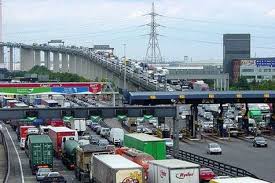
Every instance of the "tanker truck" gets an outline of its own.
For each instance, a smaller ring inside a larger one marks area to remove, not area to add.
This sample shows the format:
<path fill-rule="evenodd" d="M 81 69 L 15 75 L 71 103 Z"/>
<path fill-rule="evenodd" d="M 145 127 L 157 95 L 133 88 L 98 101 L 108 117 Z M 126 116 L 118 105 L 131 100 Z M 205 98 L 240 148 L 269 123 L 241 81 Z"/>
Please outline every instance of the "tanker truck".
<path fill-rule="evenodd" d="M 76 150 L 79 146 L 79 143 L 77 141 L 73 140 L 66 140 L 66 143 L 65 141 L 64 146 L 62 150 L 62 154 L 61 158 L 63 163 L 67 168 L 71 170 L 75 168 L 75 167 L 76 161 L 75 163 L 76 157 L 75 159 L 76 155 Z"/>

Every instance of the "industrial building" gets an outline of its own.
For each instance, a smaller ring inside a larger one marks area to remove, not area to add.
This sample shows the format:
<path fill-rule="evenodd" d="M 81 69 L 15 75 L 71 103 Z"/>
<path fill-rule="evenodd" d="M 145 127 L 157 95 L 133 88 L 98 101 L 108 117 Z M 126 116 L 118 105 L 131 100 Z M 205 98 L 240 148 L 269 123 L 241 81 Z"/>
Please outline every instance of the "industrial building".
<path fill-rule="evenodd" d="M 258 82 L 265 80 L 275 80 L 275 57 L 270 57 L 272 58 L 259 58 L 239 59 L 234 59 L 232 62 L 232 77 L 234 82 L 238 81 L 240 77 L 244 77 L 246 78 L 248 82 L 252 82 L 254 80 Z"/>
<path fill-rule="evenodd" d="M 224 34 L 223 37 L 223 69 L 224 73 L 228 73 L 231 78 L 232 76 L 232 60 L 235 59 L 245 59 L 250 58 L 250 34 Z"/>

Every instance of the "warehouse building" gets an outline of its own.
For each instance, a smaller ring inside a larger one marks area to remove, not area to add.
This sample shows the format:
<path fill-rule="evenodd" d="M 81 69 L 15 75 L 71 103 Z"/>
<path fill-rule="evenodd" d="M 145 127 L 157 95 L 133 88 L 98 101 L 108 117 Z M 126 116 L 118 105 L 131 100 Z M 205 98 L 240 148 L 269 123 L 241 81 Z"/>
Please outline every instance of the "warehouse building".
<path fill-rule="evenodd" d="M 232 62 L 232 78 L 234 82 L 238 81 L 240 77 L 246 77 L 248 82 L 252 82 L 254 80 L 258 82 L 265 80 L 275 80 L 275 57 L 270 57 L 272 58 L 260 58 L 240 59 L 234 59 Z"/>

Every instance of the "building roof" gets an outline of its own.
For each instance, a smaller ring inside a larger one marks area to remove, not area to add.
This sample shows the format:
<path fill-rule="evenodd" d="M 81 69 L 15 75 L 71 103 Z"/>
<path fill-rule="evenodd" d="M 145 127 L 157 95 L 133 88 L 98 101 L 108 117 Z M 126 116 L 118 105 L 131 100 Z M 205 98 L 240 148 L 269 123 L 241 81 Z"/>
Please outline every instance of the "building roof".
<path fill-rule="evenodd" d="M 149 141 L 147 142 L 152 141 L 165 141 L 162 139 L 158 138 L 151 135 L 146 134 L 142 133 L 132 133 L 130 134 L 125 134 L 125 135 L 130 137 L 135 138 L 141 141 L 146 141 L 144 142 Z"/>
<path fill-rule="evenodd" d="M 164 167 L 173 169 L 174 168 L 185 168 L 187 167 L 192 168 L 196 168 L 200 167 L 200 165 L 193 163 L 189 162 L 176 159 L 167 159 L 165 160 L 153 160 L 148 162 L 151 164 L 158 165 Z"/>
<path fill-rule="evenodd" d="M 136 168 L 142 168 L 141 166 L 127 159 L 120 155 L 96 155 L 95 158 L 96 158 L 102 162 L 106 165 L 112 168 L 113 169 L 119 169 Z"/>

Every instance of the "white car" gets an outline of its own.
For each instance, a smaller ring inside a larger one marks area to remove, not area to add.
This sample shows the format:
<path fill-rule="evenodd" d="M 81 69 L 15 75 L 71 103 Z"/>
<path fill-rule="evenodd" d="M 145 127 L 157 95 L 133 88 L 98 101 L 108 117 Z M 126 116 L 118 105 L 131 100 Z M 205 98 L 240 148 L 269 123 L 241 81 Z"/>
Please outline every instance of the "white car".
<path fill-rule="evenodd" d="M 208 146 L 207 153 L 210 154 L 222 154 L 222 150 L 219 144 L 215 143 L 209 143 Z"/>
<path fill-rule="evenodd" d="M 173 147 L 173 140 L 170 138 L 164 138 L 166 146 L 169 147 Z"/>

